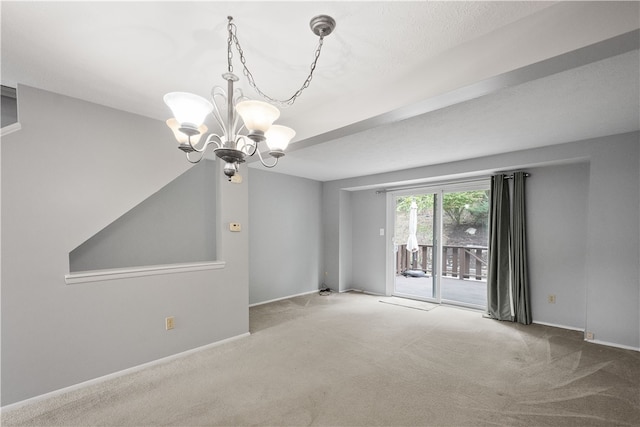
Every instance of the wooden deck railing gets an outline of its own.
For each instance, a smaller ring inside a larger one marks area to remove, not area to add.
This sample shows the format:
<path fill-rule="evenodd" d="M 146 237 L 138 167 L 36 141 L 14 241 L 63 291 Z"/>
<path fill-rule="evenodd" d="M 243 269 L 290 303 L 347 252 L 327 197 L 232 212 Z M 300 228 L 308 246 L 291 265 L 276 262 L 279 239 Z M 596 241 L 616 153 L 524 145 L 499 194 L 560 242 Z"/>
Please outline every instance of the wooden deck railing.
<path fill-rule="evenodd" d="M 488 248 L 481 246 L 443 246 L 443 252 L 441 262 L 441 272 L 442 276 L 455 277 L 462 279 L 466 279 L 473 278 L 477 280 L 487 280 L 487 266 Z M 423 271 L 428 274 L 433 274 L 433 245 L 419 245 L 416 265 L 412 265 L 412 254 L 406 250 L 406 245 L 397 245 L 396 262 L 396 275 L 402 274 L 405 270 L 415 268 Z"/>

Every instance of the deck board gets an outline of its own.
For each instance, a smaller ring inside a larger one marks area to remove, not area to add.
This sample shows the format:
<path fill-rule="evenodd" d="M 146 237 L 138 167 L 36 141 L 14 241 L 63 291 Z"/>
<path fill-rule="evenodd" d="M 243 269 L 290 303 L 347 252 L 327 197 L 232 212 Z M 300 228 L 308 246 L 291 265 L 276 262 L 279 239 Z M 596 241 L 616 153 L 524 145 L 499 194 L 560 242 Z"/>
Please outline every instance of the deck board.
<path fill-rule="evenodd" d="M 461 280 L 456 278 L 446 277 L 441 277 L 441 296 L 443 302 L 451 302 L 466 305 L 471 305 L 486 308 L 487 302 L 487 294 L 486 281 L 470 280 Z M 432 277 L 405 277 L 401 275 L 396 277 L 395 290 L 394 294 L 405 296 L 412 296 L 419 299 L 432 298 Z"/>

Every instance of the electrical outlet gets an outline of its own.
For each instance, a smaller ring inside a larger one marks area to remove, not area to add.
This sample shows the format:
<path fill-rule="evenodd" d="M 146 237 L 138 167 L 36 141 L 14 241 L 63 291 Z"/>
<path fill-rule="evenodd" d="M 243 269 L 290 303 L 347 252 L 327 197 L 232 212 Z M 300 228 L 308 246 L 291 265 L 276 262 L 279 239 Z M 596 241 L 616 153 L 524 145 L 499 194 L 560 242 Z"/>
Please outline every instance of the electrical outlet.
<path fill-rule="evenodd" d="M 230 231 L 235 232 L 240 232 L 241 230 L 241 224 L 239 223 L 237 223 L 233 222 L 235 223 L 230 223 L 229 226 Z"/>
<path fill-rule="evenodd" d="M 552 294 L 548 295 L 548 303 L 553 304 L 557 303 L 556 302 L 556 296 L 555 294 Z"/>
<path fill-rule="evenodd" d="M 588 340 L 594 340 L 594 336 L 593 332 L 587 331 L 585 334 L 585 339 Z"/>
<path fill-rule="evenodd" d="M 165 324 L 166 330 L 169 330 L 174 329 L 174 317 L 172 316 L 165 318 Z"/>

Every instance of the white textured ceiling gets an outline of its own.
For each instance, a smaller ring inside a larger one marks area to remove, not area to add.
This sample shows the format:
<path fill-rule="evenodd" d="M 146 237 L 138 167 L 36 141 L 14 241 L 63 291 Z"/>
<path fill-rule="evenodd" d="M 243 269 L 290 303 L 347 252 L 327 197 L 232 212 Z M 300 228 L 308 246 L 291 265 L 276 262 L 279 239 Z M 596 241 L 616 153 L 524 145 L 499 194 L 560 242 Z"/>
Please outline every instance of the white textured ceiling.
<path fill-rule="evenodd" d="M 311 85 L 293 107 L 283 110 L 279 122 L 297 129 L 296 140 L 275 171 L 322 180 L 328 180 L 469 158 L 638 129 L 638 51 L 566 67 L 560 71 L 506 82 L 474 95 L 457 96 L 455 91 L 529 66 L 640 28 L 639 2 L 9 2 L 0 3 L 2 39 L 2 85 L 25 84 L 163 120 L 170 114 L 161 99 L 165 92 L 180 90 L 207 96 L 212 85 L 222 85 L 221 74 L 226 71 L 226 16 L 233 15 L 238 28 L 238 36 L 257 83 L 270 97 L 287 98 L 304 82 L 318 38 L 307 28 L 311 16 L 328 13 L 338 21 L 336 31 L 327 38 Z M 375 129 L 361 131 L 357 125 L 373 118 Z M 242 67 L 235 52 L 234 69 L 240 76 Z M 244 93 L 256 97 L 243 79 Z M 435 105 L 425 109 L 420 106 L 432 99 Z"/>
<path fill-rule="evenodd" d="M 391 124 L 374 128 L 291 152 L 280 161 L 279 169 L 291 175 L 304 176 L 322 181 L 359 176 L 455 161 L 638 130 L 640 126 L 639 54 L 638 50 L 516 86 L 507 88 L 485 96 Z"/>

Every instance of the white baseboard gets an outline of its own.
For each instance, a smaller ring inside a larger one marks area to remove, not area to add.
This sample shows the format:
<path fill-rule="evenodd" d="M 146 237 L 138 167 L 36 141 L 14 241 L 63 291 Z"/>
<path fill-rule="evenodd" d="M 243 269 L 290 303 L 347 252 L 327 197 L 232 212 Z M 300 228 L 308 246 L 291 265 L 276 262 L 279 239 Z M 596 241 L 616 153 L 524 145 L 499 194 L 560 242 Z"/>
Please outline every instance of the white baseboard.
<path fill-rule="evenodd" d="M 387 296 L 384 294 L 376 293 L 368 291 L 364 291 L 359 289 L 350 288 L 341 291 L 338 293 L 354 292 L 361 293 L 374 296 Z"/>
<path fill-rule="evenodd" d="M 585 338 L 585 341 L 596 344 L 608 346 L 622 349 L 636 351 L 640 352 L 640 347 L 635 347 L 619 344 L 604 341 L 598 340 L 586 340 Z"/>
<path fill-rule="evenodd" d="M 604 341 L 598 340 L 588 340 L 585 338 L 584 340 L 591 343 L 629 350 L 636 351 L 640 351 L 640 348 Z M 564 329 L 577 331 L 585 333 L 585 328 L 572 327 L 570 326 L 556 324 L 545 322 L 533 321 L 534 324 L 538 324 L 546 326 L 554 327 Z"/>
<path fill-rule="evenodd" d="M 24 400 L 0 407 L 0 413 L 17 409 L 29 404 L 35 403 L 47 399 L 109 380 L 113 379 L 154 366 L 166 363 L 170 361 L 184 357 L 188 355 L 212 348 L 239 339 L 250 336 L 249 331 L 242 334 L 228 338 L 195 348 L 129 368 L 109 374 L 56 390 Z"/>
<path fill-rule="evenodd" d="M 307 295 L 320 292 L 320 289 L 316 289 L 318 290 L 314 290 L 301 293 L 282 297 L 270 300 L 260 302 L 256 303 L 250 304 L 249 307 L 253 307 L 266 304 L 283 300 L 295 297 Z"/>
<path fill-rule="evenodd" d="M 532 323 L 541 325 L 546 326 L 554 327 L 564 329 L 577 331 L 582 332 L 586 331 L 585 330 L 584 328 L 575 327 L 557 324 L 545 322 L 535 321 L 535 319 Z"/>

